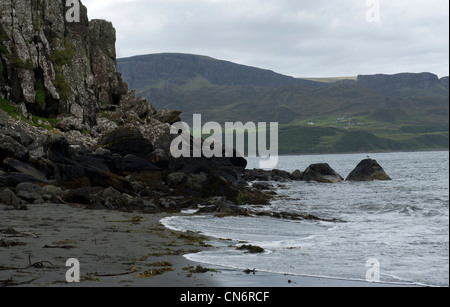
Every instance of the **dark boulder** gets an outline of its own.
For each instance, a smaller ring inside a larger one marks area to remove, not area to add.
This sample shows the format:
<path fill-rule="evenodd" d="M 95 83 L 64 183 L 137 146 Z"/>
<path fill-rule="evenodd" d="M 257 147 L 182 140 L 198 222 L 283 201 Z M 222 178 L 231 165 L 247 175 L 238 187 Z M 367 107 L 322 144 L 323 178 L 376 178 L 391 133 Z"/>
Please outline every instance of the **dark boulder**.
<path fill-rule="evenodd" d="M 385 180 L 392 180 L 385 172 L 383 168 L 379 165 L 377 161 L 372 159 L 365 159 L 359 163 L 355 169 L 350 173 L 346 179 L 348 181 L 364 181 Z"/>
<path fill-rule="evenodd" d="M 197 174 L 192 173 L 187 176 L 186 185 L 189 189 L 201 192 L 208 181 L 208 174 L 203 172 L 201 172 Z"/>
<path fill-rule="evenodd" d="M 71 156 L 71 153 L 69 148 L 69 144 L 67 140 L 63 135 L 56 133 L 50 133 L 47 138 L 44 144 L 44 151 L 46 155 L 49 160 L 55 163 L 64 163 L 65 159 Z"/>
<path fill-rule="evenodd" d="M 232 167 L 231 161 L 222 159 L 220 160 L 211 158 L 199 157 L 180 157 L 176 159 L 171 158 L 169 168 L 170 172 L 176 172 L 180 171 L 185 173 L 200 172 L 205 171 L 203 172 L 208 172 L 212 170 L 217 169 L 224 167 Z"/>
<path fill-rule="evenodd" d="M 90 164 L 85 164 L 84 169 L 85 177 L 89 178 L 91 186 L 104 187 L 112 187 L 122 192 L 129 193 L 133 191 L 133 187 L 130 181 L 124 178 L 113 173 L 101 166 L 97 167 L 97 166 Z"/>
<path fill-rule="evenodd" d="M 180 157 L 179 159 L 170 159 L 169 169 L 171 173 L 180 172 L 188 174 L 194 173 L 197 174 L 202 172 L 216 176 L 219 176 L 223 178 L 227 181 L 231 183 L 237 184 L 242 183 L 241 176 L 243 169 L 234 166 L 229 158 L 219 158 L 191 157 L 193 158 L 185 157 Z"/>
<path fill-rule="evenodd" d="M 24 128 L 19 125 L 14 125 L 14 127 L 8 126 L 4 128 L 1 132 L 1 134 L 5 135 L 10 137 L 20 144 L 26 148 L 28 148 L 34 141 L 34 139 L 31 133 Z M 2 138 L 0 134 L 0 139 Z"/>
<path fill-rule="evenodd" d="M 24 182 L 26 183 L 22 183 L 18 184 L 16 188 L 17 196 L 22 199 L 30 203 L 43 203 L 44 201 L 41 195 L 41 191 L 42 187 L 36 184 L 32 183 Z"/>
<path fill-rule="evenodd" d="M 271 181 L 286 182 L 290 181 L 290 175 L 288 172 L 281 170 L 276 169 L 272 170 L 253 169 L 251 170 L 245 170 L 245 177 L 247 181 Z"/>
<path fill-rule="evenodd" d="M 73 189 L 65 191 L 62 200 L 67 203 L 72 203 L 76 204 L 89 205 L 93 204 L 96 200 L 93 196 L 100 192 L 103 189 L 99 188 L 84 187 L 82 188 Z"/>
<path fill-rule="evenodd" d="M 112 187 L 109 187 L 97 194 L 97 195 L 103 199 L 104 199 L 104 203 L 103 204 L 106 208 L 111 209 L 121 209 L 125 208 L 129 206 L 129 203 L 126 197 L 125 197 L 118 191 Z"/>
<path fill-rule="evenodd" d="M 154 191 L 165 191 L 168 187 L 164 184 L 162 172 L 159 170 L 154 171 L 145 171 L 133 173 L 132 175 L 126 177 L 133 185 L 135 191 L 141 191 L 147 188 L 151 189 Z"/>
<path fill-rule="evenodd" d="M 47 182 L 46 175 L 42 172 L 38 170 L 31 165 L 14 159 L 8 158 L 3 161 L 6 166 L 14 171 L 22 173 L 22 174 L 30 176 L 36 179 L 36 181 L 41 182 Z"/>
<path fill-rule="evenodd" d="M 154 171 L 159 170 L 159 168 L 152 164 L 149 160 L 141 158 L 137 156 L 133 155 L 127 155 L 125 156 L 119 160 L 119 164 L 117 165 L 117 169 L 121 172 L 135 172 L 150 171 Z"/>
<path fill-rule="evenodd" d="M 207 180 L 203 184 L 201 193 L 201 197 L 210 197 L 221 196 L 235 204 L 242 204 L 244 196 L 243 192 L 238 187 L 227 181 L 224 178 L 215 176 L 209 176 Z"/>
<path fill-rule="evenodd" d="M 0 171 L 0 187 L 8 187 L 13 188 L 17 186 L 18 184 L 26 182 L 39 183 L 41 182 L 35 178 L 35 177 L 18 172 L 8 172 L 4 173 Z"/>
<path fill-rule="evenodd" d="M 342 182 L 344 179 L 337 173 L 326 163 L 322 163 L 320 164 L 313 164 L 308 167 L 304 172 L 302 178 L 303 181 L 313 181 L 321 183 L 333 183 Z"/>
<path fill-rule="evenodd" d="M 60 188 L 52 185 L 49 185 L 42 187 L 41 192 L 42 197 L 45 201 L 49 201 L 53 203 L 59 203 L 60 201 L 60 199 L 64 194 L 63 190 Z"/>
<path fill-rule="evenodd" d="M 66 159 L 65 164 L 54 164 L 54 176 L 58 183 L 60 185 L 66 188 L 97 187 L 112 187 L 124 193 L 132 193 L 133 187 L 130 181 L 125 178 L 114 173 L 110 168 L 110 164 L 114 164 L 114 160 L 104 159 L 98 156 L 90 155 L 79 156 L 74 160 Z"/>
<path fill-rule="evenodd" d="M 252 185 L 253 188 L 260 190 L 269 190 L 274 188 L 275 187 L 267 182 L 254 182 Z"/>
<path fill-rule="evenodd" d="M 245 169 L 247 166 L 248 162 L 245 158 L 237 156 L 229 158 L 234 167 L 239 167 Z"/>
<path fill-rule="evenodd" d="M 21 199 L 17 197 L 15 193 L 12 190 L 8 189 L 2 189 L 4 190 L 0 190 L 0 204 L 3 204 L 9 207 L 11 207 L 17 210 L 22 209 L 26 209 L 26 207 L 23 203 Z"/>
<path fill-rule="evenodd" d="M 223 197 L 213 197 L 207 202 L 201 205 L 200 210 L 199 208 L 198 214 L 209 213 L 218 213 L 221 215 L 248 215 L 248 210 L 239 206 L 228 200 Z"/>
<path fill-rule="evenodd" d="M 27 159 L 29 154 L 27 148 L 22 145 L 12 138 L 3 134 L 0 134 L 0 164 L 3 159 L 4 159 L 8 157 L 14 158 L 20 160 L 25 160 Z"/>
<path fill-rule="evenodd" d="M 166 181 L 169 187 L 170 186 L 176 186 L 180 185 L 185 182 L 186 177 L 187 177 L 185 173 L 181 172 L 170 173 L 166 178 Z"/>
<path fill-rule="evenodd" d="M 104 146 L 112 152 L 124 156 L 130 154 L 145 158 L 154 151 L 154 147 L 149 140 L 144 138 L 142 134 L 137 128 L 129 127 L 122 127 L 113 131 L 100 139 L 98 145 Z"/>
<path fill-rule="evenodd" d="M 162 149 L 158 149 L 148 155 L 147 159 L 149 160 L 155 165 L 161 168 L 166 169 L 169 167 L 169 160 L 167 156 L 163 150 Z"/>
<path fill-rule="evenodd" d="M 218 158 L 221 159 L 229 159 L 232 165 L 236 167 L 244 169 L 247 167 L 248 163 L 248 162 L 239 152 L 234 149 L 229 149 L 225 146 L 223 146 L 222 151 L 222 156 L 226 158 Z M 232 150 L 233 154 L 232 153 L 232 157 L 227 157 L 226 155 L 228 150 Z"/>
<path fill-rule="evenodd" d="M 163 123 L 167 123 L 171 125 L 177 122 L 179 122 L 181 121 L 180 114 L 182 113 L 181 111 L 167 110 L 161 110 L 152 116 L 152 117 L 159 121 Z"/>
<path fill-rule="evenodd" d="M 299 181 L 302 180 L 303 176 L 303 173 L 299 170 L 298 170 L 294 171 L 294 172 L 290 174 L 290 179 L 295 181 Z"/>

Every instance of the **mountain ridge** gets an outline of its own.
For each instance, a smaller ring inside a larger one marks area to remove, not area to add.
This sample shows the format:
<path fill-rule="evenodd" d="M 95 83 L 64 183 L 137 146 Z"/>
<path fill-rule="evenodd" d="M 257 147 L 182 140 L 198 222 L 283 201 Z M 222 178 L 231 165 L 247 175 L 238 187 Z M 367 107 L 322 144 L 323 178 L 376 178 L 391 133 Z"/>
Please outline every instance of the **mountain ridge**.
<path fill-rule="evenodd" d="M 279 74 L 270 70 L 244 65 L 234 63 L 229 61 L 219 60 L 206 56 L 178 53 L 158 53 L 160 54 L 142 55 L 126 58 L 117 59 L 119 69 L 128 81 L 130 88 L 138 88 L 145 87 L 147 82 L 156 81 L 160 79 L 165 79 L 176 85 L 182 85 L 186 78 L 194 78 L 200 74 L 213 85 L 217 85 L 234 86 L 234 85 L 276 87 L 291 85 L 321 86 L 321 83 L 292 77 Z M 130 63 L 136 63 L 135 66 L 130 67 Z M 175 70 L 179 76 L 172 75 Z M 163 67 L 165 70 L 158 70 Z"/>
<path fill-rule="evenodd" d="M 188 55 L 188 63 L 184 62 L 185 54 L 160 54 L 118 59 L 118 67 L 123 79 L 137 94 L 145 97 L 157 108 L 177 109 L 183 112 L 181 119 L 191 125 L 193 113 L 202 114 L 202 121 L 231 122 L 278 122 L 280 126 L 280 153 L 323 153 L 365 151 L 419 150 L 448 149 L 448 126 L 449 102 L 448 77 L 440 78 L 431 73 L 411 73 L 362 75 L 352 78 L 325 78 L 322 83 L 319 77 L 311 80 L 297 79 L 299 83 L 291 83 L 295 78 L 264 70 L 202 56 Z M 202 61 L 202 65 L 211 64 L 205 75 L 202 69 L 196 66 L 196 60 Z M 166 61 L 155 61 L 165 56 Z M 146 66 L 141 62 L 150 59 Z M 220 67 L 226 65 L 226 70 Z"/>

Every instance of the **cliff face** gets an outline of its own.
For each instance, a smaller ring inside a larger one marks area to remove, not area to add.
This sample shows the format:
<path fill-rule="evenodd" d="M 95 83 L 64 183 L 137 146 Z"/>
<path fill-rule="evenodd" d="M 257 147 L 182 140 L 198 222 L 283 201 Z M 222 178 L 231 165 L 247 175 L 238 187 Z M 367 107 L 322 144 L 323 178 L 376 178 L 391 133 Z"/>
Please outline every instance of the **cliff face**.
<path fill-rule="evenodd" d="M 165 110 L 158 111 L 143 98 L 136 98 L 122 81 L 116 66 L 115 31 L 111 23 L 100 20 L 88 20 L 86 7 L 80 6 L 80 22 L 67 23 L 65 1 L 57 0 L 0 0 L 0 212 L 4 206 L 20 209 L 22 204 L 43 202 L 42 186 L 59 191 L 60 199 L 50 196 L 50 201 L 77 202 L 92 208 L 130 210 L 142 210 L 146 212 L 158 212 L 166 210 L 176 210 L 199 203 L 210 197 L 221 197 L 228 206 L 230 202 L 240 203 L 246 199 L 266 203 L 269 196 L 250 190 L 242 176 L 247 161 L 241 157 L 209 159 L 205 157 L 176 159 L 171 156 L 170 147 L 175 136 L 170 133 L 170 125 L 180 120 L 180 112 Z M 33 188 L 36 193 L 31 197 L 20 197 L 22 186 Z M 182 202 L 178 196 L 187 197 Z"/>
<path fill-rule="evenodd" d="M 111 23 L 101 20 L 88 21 L 87 8 L 80 4 L 80 22 L 67 22 L 65 16 L 68 9 L 65 5 L 65 1 L 55 0 L 0 0 L 0 95 L 18 106 L 22 113 L 27 117 L 31 114 L 53 119 L 62 114 L 69 114 L 82 121 L 87 129 L 96 124 L 96 115 L 101 106 L 118 105 L 123 95 L 127 94 L 127 89 L 117 72 L 115 46 L 115 30 Z"/>
<path fill-rule="evenodd" d="M 436 75 L 429 73 L 400 73 L 402 74 L 388 75 L 383 74 L 371 75 L 360 75 L 357 80 L 358 84 L 376 91 L 395 96 L 401 95 L 406 91 L 413 89 L 425 90 L 428 91 L 433 90 L 442 83 Z"/>

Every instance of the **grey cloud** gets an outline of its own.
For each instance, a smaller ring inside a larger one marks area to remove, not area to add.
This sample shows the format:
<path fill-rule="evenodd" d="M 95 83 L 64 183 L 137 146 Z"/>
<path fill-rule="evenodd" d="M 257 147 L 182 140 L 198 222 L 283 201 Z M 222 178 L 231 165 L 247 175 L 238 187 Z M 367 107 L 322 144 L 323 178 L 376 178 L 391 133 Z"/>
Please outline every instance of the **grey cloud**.
<path fill-rule="evenodd" d="M 117 30 L 117 48 L 119 57 L 150 53 L 167 52 L 195 53 L 268 69 L 294 76 L 336 76 L 375 73 L 387 73 L 431 71 L 441 76 L 448 75 L 449 54 L 448 9 L 449 2 L 445 0 L 380 0 L 381 23 L 368 23 L 365 17 L 368 9 L 365 0 L 316 0 L 312 1 L 284 0 L 154 0 L 148 1 L 112 0 L 98 8 L 99 0 L 83 0 L 89 10 L 90 18 L 104 18 L 113 22 Z"/>

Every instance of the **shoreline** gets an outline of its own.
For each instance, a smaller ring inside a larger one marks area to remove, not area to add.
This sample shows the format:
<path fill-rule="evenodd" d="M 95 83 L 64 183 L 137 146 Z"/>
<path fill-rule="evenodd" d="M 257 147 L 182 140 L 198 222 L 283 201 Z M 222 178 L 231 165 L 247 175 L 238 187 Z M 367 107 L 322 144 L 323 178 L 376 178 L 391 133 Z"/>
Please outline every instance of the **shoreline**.
<path fill-rule="evenodd" d="M 416 153 L 443 152 L 449 152 L 450 150 L 450 149 L 432 149 L 428 150 L 403 150 L 383 151 L 379 151 L 357 152 L 348 152 L 326 153 L 301 153 L 283 154 L 279 154 L 278 157 L 302 156 L 324 156 L 345 155 L 353 155 L 382 154 L 403 153 Z M 251 157 L 254 158 L 260 158 L 258 157 Z M 250 157 L 244 157 L 247 159 Z"/>
<path fill-rule="evenodd" d="M 99 210 L 95 211 L 58 204 L 31 205 L 27 211 L 4 211 L 0 216 L 0 241 L 18 244 L 10 247 L 0 247 L 0 286 L 33 287 L 166 287 L 189 288 L 201 287 L 214 288 L 230 287 L 261 288 L 306 287 L 410 287 L 415 285 L 400 285 L 313 277 L 309 277 L 259 272 L 248 274 L 239 270 L 190 261 L 184 255 L 214 248 L 208 243 L 217 239 L 204 237 L 200 234 L 176 232 L 163 226 L 160 222 L 163 218 L 174 214 L 146 214 Z M 67 283 L 64 278 L 71 267 L 65 267 L 66 260 L 76 258 L 80 263 L 81 283 Z M 195 272 L 196 268 L 205 269 L 203 273 Z"/>
<path fill-rule="evenodd" d="M 431 287 L 431 286 L 416 284 L 396 282 L 370 282 L 363 280 L 357 280 L 320 276 L 312 276 L 277 273 L 265 271 L 245 272 L 250 269 L 245 270 L 219 265 L 200 262 L 196 260 L 185 259 L 188 261 L 200 263 L 200 265 L 211 268 L 219 273 L 211 275 L 211 280 L 220 287 L 233 288 L 233 287 L 246 288 L 271 288 L 322 287 L 327 288 L 338 287 L 336 288 L 344 287 L 368 288 L 391 287 Z M 224 248 L 219 238 L 212 237 L 208 236 L 209 240 L 219 248 Z M 186 258 L 187 254 L 182 256 Z"/>
<path fill-rule="evenodd" d="M 29 211 L 3 211 L 0 217 L 0 239 L 14 246 L 7 247 L 0 246 L 0 286 L 45 287 L 204 287 L 217 286 L 208 274 L 190 274 L 186 269 L 199 265 L 184 258 L 183 254 L 194 252 L 207 248 L 203 238 L 193 234 L 186 236 L 168 229 L 161 225 L 159 221 L 169 214 L 142 214 L 137 212 L 129 213 L 100 210 L 96 211 L 73 207 L 63 204 L 29 205 Z M 66 274 L 71 267 L 66 267 L 66 260 L 76 258 L 80 264 L 80 283 L 66 283 Z"/>

